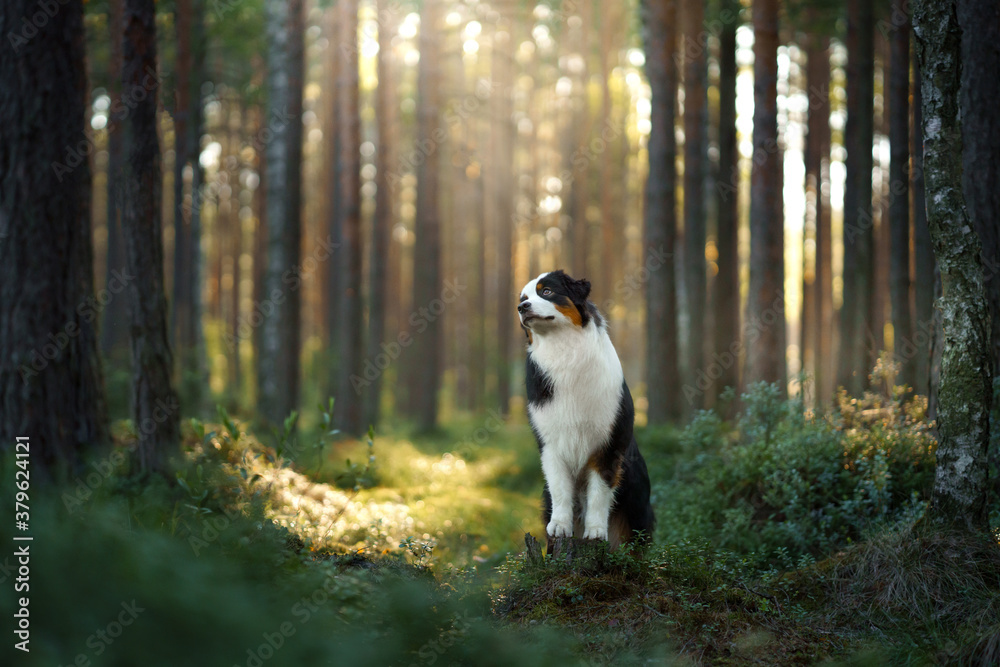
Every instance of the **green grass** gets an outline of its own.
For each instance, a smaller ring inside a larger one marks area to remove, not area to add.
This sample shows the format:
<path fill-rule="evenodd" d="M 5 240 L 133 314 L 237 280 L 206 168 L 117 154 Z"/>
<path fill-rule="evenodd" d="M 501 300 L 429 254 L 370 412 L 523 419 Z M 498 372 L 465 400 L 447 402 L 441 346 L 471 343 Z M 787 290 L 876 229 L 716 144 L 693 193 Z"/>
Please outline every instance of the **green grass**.
<path fill-rule="evenodd" d="M 184 452 L 169 479 L 136 479 L 117 468 L 69 510 L 61 495 L 76 484 L 32 491 L 32 656 L 14 656 L 9 641 L 0 651 L 1 664 L 71 664 L 79 654 L 97 664 L 246 664 L 286 621 L 292 631 L 262 664 L 657 664 L 768 665 L 997 664 L 1000 653 L 1000 553 L 994 540 L 936 532 L 911 520 L 868 529 L 814 553 L 784 550 L 774 541 L 765 555 L 732 540 L 726 510 L 698 503 L 728 502 L 719 479 L 752 500 L 770 479 L 744 457 L 767 447 L 719 421 L 701 417 L 686 429 L 648 428 L 636 431 L 654 483 L 653 501 L 662 523 L 655 544 L 643 555 L 626 552 L 607 555 L 590 571 L 553 561 L 529 564 L 523 557 L 524 533 L 543 534 L 539 511 L 542 478 L 535 442 L 526 424 L 489 415 L 458 415 L 434 434 L 417 434 L 404 425 L 379 430 L 372 443 L 328 437 L 322 409 L 309 417 L 296 443 L 257 438 L 246 425 L 220 412 L 220 423 L 185 424 Z M 807 459 L 816 442 L 834 432 L 859 461 L 884 451 L 887 478 L 919 487 L 925 477 L 925 452 L 919 419 L 871 422 L 858 411 L 831 425 L 786 414 L 790 407 L 766 403 L 776 413 L 746 425 L 748 433 L 773 417 L 781 451 Z M 133 598 L 144 611 L 99 656 L 94 632 L 107 626 Z M 773 516 L 754 517 L 768 531 L 790 501 L 769 492 Z M 731 481 L 731 470 L 711 459 L 722 454 L 740 459 L 748 478 Z M 128 444 L 128 428 L 115 425 L 118 447 Z M 13 614 L 12 596 L 1 597 L 0 614 Z M 0 540 L 11 544 L 11 526 L 0 524 Z M 10 485 L 0 489 L 0 502 L 12 505 Z M 3 478 L 13 478 L 10 460 L 0 463 Z M 702 494 L 687 510 L 680 501 Z M 759 460 L 778 470 L 772 454 Z"/>

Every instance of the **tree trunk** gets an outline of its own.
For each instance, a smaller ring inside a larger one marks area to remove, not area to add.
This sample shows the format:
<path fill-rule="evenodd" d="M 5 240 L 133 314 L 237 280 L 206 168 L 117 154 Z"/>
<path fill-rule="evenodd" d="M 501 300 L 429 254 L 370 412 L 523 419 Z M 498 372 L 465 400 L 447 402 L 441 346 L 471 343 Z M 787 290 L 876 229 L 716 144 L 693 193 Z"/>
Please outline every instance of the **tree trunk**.
<path fill-rule="evenodd" d="M 936 265 L 928 225 L 924 186 L 921 75 L 915 51 L 913 57 L 913 121 L 912 125 L 913 161 L 913 213 L 915 278 L 914 282 L 916 327 L 914 341 L 916 347 L 915 382 L 915 393 L 929 397 L 932 360 L 932 336 L 935 326 L 934 306 Z"/>
<path fill-rule="evenodd" d="M 739 227 L 739 155 L 737 145 L 736 111 L 737 47 L 736 35 L 740 22 L 740 3 L 734 0 L 725 0 L 721 14 L 722 30 L 719 39 L 719 179 L 716 185 L 716 197 L 718 209 L 718 220 L 716 237 L 718 273 L 713 284 L 714 330 L 714 348 L 718 355 L 720 375 L 714 384 L 716 396 L 727 387 L 739 388 L 740 307 L 738 239 Z"/>
<path fill-rule="evenodd" d="M 957 3 L 958 19 L 962 35 L 961 102 L 964 143 L 963 150 L 963 189 L 970 218 L 983 246 L 982 258 L 991 325 L 991 354 L 994 376 L 1000 375 L 1000 187 L 1000 119 L 995 106 L 1000 98 L 1000 42 L 1000 3 L 988 0 L 961 0 Z"/>
<path fill-rule="evenodd" d="M 900 381 L 913 388 L 915 382 L 915 367 L 912 314 L 910 306 L 910 233 L 909 184 L 909 88 L 910 52 L 909 25 L 904 24 L 893 30 L 890 39 L 889 88 L 888 95 L 889 114 L 890 166 L 889 173 L 890 185 L 888 214 L 891 237 L 890 287 L 892 314 L 894 355 L 901 368 Z"/>
<path fill-rule="evenodd" d="M 706 274 L 705 247 L 706 238 L 705 221 L 704 175 L 705 167 L 703 158 L 707 139 L 703 117 L 707 71 L 707 46 L 699 43 L 699 35 L 704 32 L 704 0 L 694 0 L 685 3 L 682 12 L 685 37 L 684 46 L 684 172 L 683 176 L 684 252 L 685 287 L 688 319 L 687 348 L 688 385 L 695 385 L 696 373 L 704 373 Z M 688 409 L 699 410 L 704 402 L 703 393 L 697 392 L 690 395 Z"/>
<path fill-rule="evenodd" d="M 329 88 L 329 117 L 326 135 L 325 157 L 330 196 L 327 200 L 326 214 L 328 234 L 333 246 L 325 272 L 325 323 L 328 347 L 332 361 L 329 378 L 324 388 L 331 396 L 337 393 L 340 374 L 340 313 L 342 292 L 341 283 L 342 225 L 340 204 L 341 200 L 340 187 L 340 99 L 336 81 Z M 339 6 L 328 10 L 328 30 L 330 46 L 329 69 L 335 79 L 339 79 L 341 68 L 342 49 L 337 46 L 340 42 L 339 25 Z"/>
<path fill-rule="evenodd" d="M 616 274 L 615 270 L 614 241 L 617 217 L 613 213 L 613 191 L 612 160 L 609 151 L 611 146 L 606 146 L 603 156 L 599 158 L 600 168 L 599 200 L 601 219 L 600 267 L 597 285 L 601 298 L 606 301 L 611 299 Z M 610 61 L 613 56 L 613 28 L 612 13 L 615 9 L 615 3 L 598 3 L 602 23 L 599 28 L 600 36 L 601 117 L 600 130 L 602 134 L 611 128 L 612 103 L 610 80 L 612 67 Z M 538 148 L 538 141 L 534 141 L 532 147 L 536 152 Z M 535 133 L 537 133 L 539 122 L 534 122 Z M 611 319 L 611 313 L 606 311 L 605 316 Z M 537 276 L 539 272 L 532 271 L 532 277 Z M 534 88 L 539 87 L 537 80 Z M 537 159 L 532 162 L 537 165 Z"/>
<path fill-rule="evenodd" d="M 364 322 L 362 298 L 362 246 L 360 204 L 360 133 L 358 47 L 357 41 L 358 19 L 358 0 L 342 0 L 339 6 L 341 69 L 338 83 L 340 143 L 340 211 L 342 228 L 341 279 L 340 353 L 339 358 L 340 380 L 336 400 L 336 411 L 338 427 L 348 435 L 359 436 L 362 432 L 362 391 L 367 385 L 363 382 L 364 348 L 362 333 Z"/>
<path fill-rule="evenodd" d="M 0 100 L 0 351 L 0 448 L 9 453 L 24 437 L 37 477 L 50 480 L 79 465 L 87 451 L 104 443 L 108 434 L 95 322 L 100 307 L 94 302 L 90 199 L 91 174 L 87 155 L 92 146 L 85 132 L 88 85 L 85 74 L 83 8 L 81 1 L 68 2 L 43 25 L 34 38 L 17 40 L 25 22 L 37 9 L 37 2 L 8 2 L 0 16 Z M 121 291 L 129 276 L 123 276 L 118 287 L 109 283 L 107 289 L 112 296 Z"/>
<path fill-rule="evenodd" d="M 120 216 L 123 200 L 122 184 L 126 134 L 121 124 L 124 120 L 122 114 L 109 110 L 107 127 L 108 145 L 107 184 L 107 243 L 105 275 L 105 285 L 110 285 L 115 278 L 125 268 L 124 245 L 122 237 Z M 101 349 L 106 358 L 110 357 L 127 343 L 127 303 L 124 295 L 119 294 L 110 299 L 103 311 L 101 321 Z M 109 79 L 108 93 L 111 100 L 121 101 L 123 13 L 123 0 L 110 0 L 108 4 L 108 17 L 110 44 Z"/>
<path fill-rule="evenodd" d="M 874 72 L 874 5 L 866 0 L 849 0 L 847 12 L 847 118 L 843 140 L 847 149 L 844 206 L 843 304 L 841 310 L 841 350 L 838 380 L 852 395 L 859 396 L 867 383 L 866 379 L 874 361 L 873 309 L 874 305 L 874 225 L 872 215 L 872 167 Z"/>
<path fill-rule="evenodd" d="M 414 263 L 414 311 L 426 313 L 419 318 L 419 326 L 414 327 L 411 357 L 410 392 L 418 428 L 426 431 L 436 427 L 438 390 L 440 386 L 442 340 L 441 311 L 442 302 L 439 199 L 438 189 L 440 144 L 445 140 L 446 132 L 440 121 L 439 99 L 440 95 L 438 40 L 438 0 L 425 0 L 421 12 L 419 43 L 420 59 L 418 67 L 417 92 L 417 146 L 429 146 L 417 176 Z"/>
<path fill-rule="evenodd" d="M 268 424 L 280 424 L 298 405 L 300 299 L 299 268 L 301 225 L 299 210 L 299 196 L 301 160 L 302 50 L 302 0 L 271 0 L 267 3 L 268 15 L 267 27 L 269 58 L 267 80 L 269 115 L 266 125 L 272 130 L 270 143 L 266 146 L 267 176 L 266 184 L 268 245 L 266 270 L 264 277 L 264 301 L 259 304 L 263 317 L 260 338 L 261 348 L 258 360 L 258 414 Z"/>
<path fill-rule="evenodd" d="M 646 289 L 647 375 L 648 422 L 652 425 L 678 419 L 682 411 L 676 380 L 679 366 L 674 251 L 676 232 L 675 102 L 678 85 L 678 73 L 674 55 L 676 51 L 676 0 L 644 0 L 642 4 L 646 67 L 651 89 L 651 129 L 648 143 L 649 169 L 645 194 L 644 233 L 645 256 L 661 258 L 659 269 L 651 270 Z"/>
<path fill-rule="evenodd" d="M 760 0 L 753 5 L 754 45 L 754 107 L 753 130 L 754 162 L 751 181 L 750 231 L 751 236 L 750 279 L 748 305 L 746 382 L 776 382 L 784 393 L 787 387 L 785 364 L 785 319 L 784 300 L 782 163 L 777 131 L 777 88 L 778 0 Z"/>
<path fill-rule="evenodd" d="M 829 39 L 813 34 L 807 52 L 807 97 L 809 101 L 808 132 L 805 158 L 807 187 L 810 191 L 814 208 L 813 223 L 815 240 L 813 281 L 810 287 L 812 314 L 808 334 L 811 341 L 808 346 L 812 353 L 815 405 L 824 406 L 832 399 L 832 336 L 833 320 L 832 297 L 832 239 L 830 225 L 829 191 L 824 192 L 823 183 L 827 182 L 830 144 L 830 109 L 829 90 L 830 82 Z"/>
<path fill-rule="evenodd" d="M 938 427 L 937 470 L 930 512 L 937 521 L 980 531 L 987 529 L 987 453 L 992 386 L 992 370 L 989 351 L 990 324 L 980 259 L 981 245 L 966 211 L 962 190 L 962 129 L 959 104 L 962 63 L 961 33 L 954 0 L 920 0 L 913 3 L 913 24 L 922 74 L 925 181 L 928 193 L 928 222 L 941 275 L 942 295 L 939 304 L 943 317 L 944 344 L 942 358 Z"/>
<path fill-rule="evenodd" d="M 580 26 L 577 32 L 578 36 L 575 42 L 580 56 L 578 78 L 574 85 L 578 89 L 572 100 L 573 108 L 573 148 L 564 158 L 571 161 L 572 179 L 570 186 L 569 213 L 571 220 L 572 256 L 572 276 L 583 277 L 588 275 L 589 239 L 589 223 L 587 218 L 589 161 L 585 160 L 580 167 L 573 163 L 573 158 L 576 151 L 585 151 L 590 133 L 591 120 L 588 89 L 589 81 L 589 70 L 588 63 L 591 51 L 590 37 L 592 28 L 591 23 L 592 3 L 584 2 L 579 5 Z"/>
<path fill-rule="evenodd" d="M 157 95 L 155 8 L 153 0 L 125 0 L 125 23 L 123 79 L 123 91 L 126 98 L 136 101 L 129 118 L 130 148 L 123 227 L 128 266 L 133 279 L 129 283 L 132 362 L 132 419 L 139 436 L 135 460 L 139 471 L 147 474 L 164 471 L 166 458 L 179 444 L 179 405 L 171 383 L 172 359 L 167 330 L 167 306 L 164 288 L 161 207 L 161 183 L 160 154 L 157 129 Z"/>
<path fill-rule="evenodd" d="M 203 202 L 200 190 L 203 172 L 199 161 L 202 118 L 202 86 L 205 49 L 202 0 L 179 0 L 175 10 L 177 41 L 177 74 L 174 125 L 175 158 L 174 179 L 174 251 L 172 329 L 175 350 L 180 362 L 181 395 L 186 400 L 185 409 L 195 410 L 201 403 L 202 388 L 206 381 L 201 349 L 201 286 L 200 213 Z M 190 204 L 185 202 L 183 172 L 189 162 L 192 168 L 191 196 Z"/>
<path fill-rule="evenodd" d="M 176 0 L 174 11 L 174 20 L 176 43 L 173 127 L 174 131 L 173 220 L 174 239 L 173 286 L 173 300 L 171 311 L 171 340 L 178 356 L 185 357 L 188 342 L 184 337 L 190 326 L 191 310 L 189 281 L 194 277 L 189 274 L 191 266 L 190 222 L 189 215 L 191 208 L 200 204 L 198 193 L 192 192 L 191 207 L 185 207 L 184 193 L 185 186 L 183 173 L 188 163 L 193 147 L 188 138 L 188 124 L 189 98 L 191 91 L 192 56 L 190 43 L 192 14 L 191 0 Z"/>
<path fill-rule="evenodd" d="M 513 319 L 515 310 L 510 300 L 514 294 L 512 267 L 514 260 L 513 236 L 514 226 L 512 202 L 514 196 L 512 181 L 515 136 L 513 132 L 511 86 L 513 81 L 511 48 L 512 38 L 508 35 L 502 45 L 506 47 L 495 52 L 491 64 L 494 70 L 493 76 L 498 92 L 492 96 L 494 120 L 491 129 L 492 153 L 496 161 L 496 182 L 494 206 L 497 223 L 496 252 L 497 280 L 496 322 L 497 330 L 497 401 L 502 415 L 508 415 L 511 393 L 510 379 L 511 375 L 512 339 L 517 334 Z M 585 187 L 585 179 L 574 180 L 574 191 L 579 187 Z"/>
<path fill-rule="evenodd" d="M 383 352 L 381 346 L 385 337 L 387 276 L 389 271 L 389 248 L 393 225 L 393 204 L 389 176 L 394 163 L 394 147 L 391 133 L 395 123 L 394 109 L 397 101 L 394 92 L 391 39 L 396 26 L 386 0 L 379 0 L 377 4 L 380 21 L 378 28 L 379 48 L 377 70 L 378 86 L 375 92 L 375 107 L 378 141 L 378 151 L 376 155 L 376 196 L 370 260 L 369 328 L 367 359 L 374 361 Z M 378 420 L 382 381 L 382 372 L 376 375 L 366 394 L 363 424 L 376 424 Z"/>

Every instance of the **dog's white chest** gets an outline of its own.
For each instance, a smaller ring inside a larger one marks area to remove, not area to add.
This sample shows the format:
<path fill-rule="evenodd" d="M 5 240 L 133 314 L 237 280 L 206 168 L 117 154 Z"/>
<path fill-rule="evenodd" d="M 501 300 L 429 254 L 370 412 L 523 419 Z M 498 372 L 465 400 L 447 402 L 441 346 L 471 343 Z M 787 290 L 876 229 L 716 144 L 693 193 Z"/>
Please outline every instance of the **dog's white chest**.
<path fill-rule="evenodd" d="M 572 475 L 582 470 L 591 454 L 608 440 L 620 406 L 623 378 L 622 367 L 610 339 L 604 331 L 570 331 L 563 335 L 549 336 L 532 344 L 532 359 L 552 382 L 553 394 L 550 400 L 541 405 L 529 405 L 529 414 L 543 444 L 543 456 L 554 456 L 562 461 Z"/>

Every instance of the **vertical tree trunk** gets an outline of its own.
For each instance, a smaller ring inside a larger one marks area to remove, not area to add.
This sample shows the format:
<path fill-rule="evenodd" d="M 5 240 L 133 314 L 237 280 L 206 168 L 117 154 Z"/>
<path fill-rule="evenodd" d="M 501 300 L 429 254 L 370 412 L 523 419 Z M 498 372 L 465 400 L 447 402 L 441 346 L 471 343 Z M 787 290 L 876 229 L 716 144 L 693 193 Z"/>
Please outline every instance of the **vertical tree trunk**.
<path fill-rule="evenodd" d="M 360 204 L 360 131 L 358 49 L 357 41 L 358 19 L 358 0 L 342 0 L 339 6 L 341 65 L 338 85 L 340 140 L 340 203 L 343 236 L 341 284 L 340 349 L 339 359 L 340 379 L 336 402 L 337 421 L 341 430 L 356 437 L 362 433 L 362 391 L 366 385 L 362 382 L 364 347 L 362 332 L 364 321 L 362 298 L 362 246 Z"/>
<path fill-rule="evenodd" d="M 266 124 L 272 129 L 271 140 L 266 146 L 267 176 L 266 184 L 268 241 L 263 300 L 260 306 L 263 317 L 260 336 L 261 349 L 258 361 L 258 413 L 266 423 L 278 424 L 296 408 L 298 403 L 300 295 L 298 280 L 301 226 L 299 211 L 299 196 L 301 159 L 302 51 L 302 0 L 271 0 L 267 3 L 268 15 L 267 25 L 269 58 L 267 78 L 269 117 Z"/>
<path fill-rule="evenodd" d="M 609 151 L 611 147 L 606 145 L 604 153 L 599 159 L 600 169 L 599 199 L 601 218 L 601 237 L 599 283 L 599 291 L 602 300 L 609 300 L 613 293 L 612 287 L 615 277 L 614 237 L 617 219 L 613 210 L 613 191 L 612 160 Z M 610 84 L 612 65 L 610 61 L 613 56 L 613 23 L 611 16 L 615 3 L 597 3 L 601 13 L 600 39 L 601 87 L 602 94 L 600 131 L 603 135 L 611 126 L 612 102 Z M 537 140 L 532 147 L 537 148 Z M 537 132 L 538 122 L 534 124 Z M 539 274 L 532 272 L 532 277 Z M 609 318 L 612 314 L 606 313 Z"/>
<path fill-rule="evenodd" d="M 847 12 L 847 102 L 848 112 L 844 136 L 847 151 L 844 215 L 843 304 L 841 311 L 841 350 L 838 380 L 852 395 L 859 395 L 867 383 L 866 379 L 874 360 L 872 320 L 874 304 L 874 226 L 872 216 L 872 167 L 874 72 L 874 6 L 866 0 L 849 0 Z"/>
<path fill-rule="evenodd" d="M 230 173 L 229 221 L 230 225 L 230 251 L 232 259 L 232 284 L 230 292 L 230 318 L 229 327 L 234 344 L 228 351 L 230 359 L 230 378 L 235 407 L 239 407 L 242 394 L 243 373 L 239 342 L 240 330 L 240 289 L 242 273 L 241 260 L 243 249 L 243 235 L 241 214 L 239 173 L 242 169 L 241 153 L 242 145 L 242 132 L 246 124 L 245 104 L 237 95 L 233 95 L 233 102 L 236 107 L 236 123 L 230 123 L 229 130 L 231 158 L 234 162 L 234 169 Z"/>
<path fill-rule="evenodd" d="M 913 127 L 912 132 L 913 152 L 913 213 L 915 277 L 914 282 L 916 327 L 914 341 L 916 347 L 915 382 L 914 388 L 917 394 L 929 396 L 932 360 L 931 340 L 935 325 L 934 305 L 936 264 L 928 226 L 924 184 L 922 113 L 922 92 L 920 68 L 914 51 L 913 58 Z"/>
<path fill-rule="evenodd" d="M 895 357 L 902 367 L 900 381 L 911 387 L 915 384 L 912 313 L 910 306 L 910 239 L 909 178 L 909 88 L 910 52 L 909 26 L 904 24 L 895 28 L 890 37 L 889 88 L 888 92 L 890 157 L 889 223 L 891 235 L 890 251 L 891 255 L 890 280 L 894 349 Z"/>
<path fill-rule="evenodd" d="M 172 357 L 167 334 L 167 308 L 163 279 L 163 247 L 162 243 L 160 154 L 157 130 L 157 97 L 155 9 L 153 0 L 125 0 L 125 19 L 123 89 L 125 97 L 137 101 L 129 117 L 130 141 L 129 169 L 123 227 L 129 271 L 134 277 L 130 284 L 130 308 L 132 363 L 132 419 L 139 436 L 136 457 L 137 468 L 144 473 L 163 471 L 168 453 L 177 447 L 179 439 L 179 405 L 171 383 Z"/>
<path fill-rule="evenodd" d="M 678 374 L 678 352 L 674 247 L 676 232 L 675 102 L 678 85 L 678 73 L 675 59 L 677 0 L 644 0 L 641 6 L 646 57 L 646 68 L 651 88 L 651 129 L 648 143 L 649 169 L 645 193 L 644 234 L 645 256 L 660 258 L 660 267 L 652 270 L 646 287 L 647 377 L 648 423 L 658 425 L 681 416 L 681 400 L 676 381 Z"/>
<path fill-rule="evenodd" d="M 429 431 L 436 426 L 438 391 L 440 387 L 442 340 L 441 311 L 435 306 L 442 304 L 439 197 L 438 189 L 440 145 L 447 135 L 440 122 L 439 98 L 440 94 L 438 40 L 438 0 L 425 0 L 421 12 L 419 41 L 420 61 L 418 67 L 417 94 L 417 141 L 419 146 L 429 146 L 417 176 L 417 191 L 414 260 L 414 311 L 424 310 L 429 314 L 421 319 L 423 330 L 415 328 L 411 356 L 412 361 L 410 394 L 414 397 L 413 405 L 418 428 Z"/>
<path fill-rule="evenodd" d="M 329 70 L 335 78 L 334 85 L 329 86 L 329 117 L 326 135 L 325 156 L 330 195 L 327 201 L 326 215 L 328 231 L 333 247 L 325 272 L 325 324 L 329 350 L 332 361 L 329 380 L 325 388 L 332 396 L 337 393 L 340 376 L 340 326 L 342 289 L 341 284 L 342 263 L 341 259 L 343 236 L 342 231 L 340 183 L 341 173 L 339 162 L 340 158 L 340 100 L 337 82 L 341 68 L 342 48 L 340 48 L 339 19 L 340 7 L 328 10 L 328 30 L 330 45 Z"/>
<path fill-rule="evenodd" d="M 67 3 L 28 40 L 11 40 L 38 8 L 36 2 L 8 2 L 0 14 L 0 96 L 0 351 L 0 447 L 10 453 L 18 437 L 30 438 L 30 455 L 38 478 L 50 479 L 79 464 L 87 450 L 104 443 L 108 433 L 95 321 L 99 308 L 94 300 L 90 200 L 91 175 L 87 155 L 89 138 L 85 134 L 87 89 L 84 55 L 83 4 L 77 1 Z"/>
<path fill-rule="evenodd" d="M 175 156 L 174 181 L 174 253 L 172 326 L 174 349 L 178 357 L 182 392 L 186 409 L 195 409 L 200 404 L 205 372 L 201 348 L 201 284 L 200 215 L 203 202 L 200 190 L 203 171 L 199 161 L 202 118 L 202 90 L 205 44 L 204 46 L 203 0 L 180 0 L 175 8 L 177 41 L 177 72 L 174 129 Z M 190 204 L 185 204 L 183 171 L 189 162 L 192 168 L 191 196 Z"/>
<path fill-rule="evenodd" d="M 180 357 L 184 357 L 188 343 L 184 335 L 189 329 L 191 310 L 189 281 L 193 278 L 189 272 L 191 265 L 190 223 L 189 216 L 192 207 L 201 205 L 197 193 L 192 191 L 191 206 L 185 207 L 185 186 L 183 173 L 188 163 L 192 146 L 188 136 L 189 97 L 191 92 L 191 71 L 192 67 L 191 38 L 192 0 L 176 0 L 174 11 L 174 20 L 176 43 L 173 127 L 174 131 L 173 222 L 174 237 L 173 266 L 173 302 L 171 306 L 171 339 L 174 349 Z"/>
<path fill-rule="evenodd" d="M 122 125 L 124 117 L 113 108 L 109 112 L 107 128 L 108 134 L 107 192 L 107 245 L 105 275 L 105 284 L 110 285 L 125 267 L 124 247 L 121 230 L 122 184 L 126 134 Z M 105 357 L 109 357 L 127 342 L 127 298 L 120 293 L 113 296 L 104 309 L 101 320 L 101 347 Z M 112 102 L 121 101 L 123 14 L 123 0 L 110 0 L 108 4 L 108 17 L 110 44 L 109 80 L 108 93 Z"/>
<path fill-rule="evenodd" d="M 832 244 L 829 192 L 822 187 L 829 177 L 830 128 L 829 124 L 830 110 L 829 90 L 830 82 L 829 40 L 813 35 L 807 55 L 807 82 L 809 106 L 807 156 L 807 181 L 812 183 L 815 211 L 815 263 L 812 297 L 814 317 L 811 329 L 815 396 L 816 404 L 820 406 L 828 404 L 833 394 L 833 367 Z"/>
<path fill-rule="evenodd" d="M 753 5 L 754 45 L 754 118 L 753 129 L 754 163 L 751 182 L 750 230 L 751 235 L 750 284 L 748 301 L 747 384 L 763 381 L 778 383 L 782 392 L 786 391 L 783 239 L 782 163 L 777 131 L 777 88 L 778 0 L 756 0 Z"/>
<path fill-rule="evenodd" d="M 969 215 L 982 243 L 984 272 L 991 325 L 991 354 L 994 377 L 1000 372 L 1000 187 L 1000 120 L 995 106 L 1000 98 L 1000 42 L 1000 4 L 989 0 L 961 0 L 957 3 L 958 19 L 962 35 L 961 102 L 964 143 L 963 158 L 964 177 L 963 188 Z"/>
<path fill-rule="evenodd" d="M 575 151 L 584 151 L 590 134 L 589 83 L 589 69 L 588 65 L 591 52 L 590 32 L 592 28 L 591 21 L 592 4 L 584 1 L 579 7 L 579 14 L 581 21 L 576 46 L 580 57 L 578 77 L 574 85 L 578 90 L 572 101 L 574 108 L 572 124 L 573 128 L 574 144 L 570 154 L 563 157 L 570 160 L 573 178 L 570 187 L 569 212 L 571 218 L 572 256 L 572 275 L 579 278 L 588 275 L 589 237 L 589 225 L 587 216 L 588 200 L 588 173 L 589 161 L 584 160 L 582 165 L 578 167 L 573 161 Z"/>
<path fill-rule="evenodd" d="M 962 131 L 959 100 L 962 65 L 961 30 L 956 16 L 956 0 L 919 0 L 913 3 L 913 24 L 922 74 L 925 181 L 928 193 L 928 221 L 941 276 L 944 341 L 941 374 L 937 468 L 931 508 L 932 516 L 939 521 L 979 531 L 987 529 L 987 448 L 989 440 L 989 416 L 992 397 L 992 370 L 989 351 L 990 324 L 980 259 L 981 245 L 965 208 L 962 190 Z"/>
<path fill-rule="evenodd" d="M 497 329 L 497 401 L 502 414 L 508 415 L 511 392 L 510 382 L 511 374 L 512 338 L 515 334 L 514 309 L 510 298 L 514 293 L 512 266 L 515 259 L 513 249 L 513 233 L 514 227 L 512 203 L 513 199 L 512 175 L 515 138 L 512 121 L 512 54 L 510 50 L 513 41 L 509 34 L 502 42 L 498 40 L 499 49 L 495 52 L 491 64 L 494 69 L 493 76 L 498 92 L 492 96 L 494 121 L 491 130 L 492 153 L 495 157 L 497 168 L 494 207 L 497 223 L 496 253 L 497 279 L 496 323 Z M 583 181 L 574 180 L 574 189 L 585 186 Z"/>
<path fill-rule="evenodd" d="M 704 0 L 694 0 L 685 3 L 682 12 L 685 37 L 684 48 L 684 164 L 683 187 L 685 289 L 688 315 L 687 351 L 688 383 L 694 385 L 696 372 L 704 373 L 705 319 L 706 312 L 705 201 L 703 188 L 705 167 L 703 158 L 707 137 L 703 123 L 707 69 L 707 45 L 700 43 L 699 38 L 704 32 Z M 689 409 L 696 410 L 702 407 L 704 396 L 699 392 L 690 396 Z"/>
<path fill-rule="evenodd" d="M 740 303 L 738 242 L 739 222 L 738 214 L 740 174 L 738 160 L 736 117 L 736 82 L 738 70 L 736 58 L 736 35 L 740 22 L 740 4 L 735 0 L 725 0 L 722 10 L 722 29 L 719 39 L 719 181 L 716 186 L 716 197 L 718 209 L 718 221 L 716 237 L 719 270 L 713 283 L 714 333 L 714 348 L 719 357 L 721 374 L 714 384 L 716 395 L 727 387 L 739 388 Z"/>
<path fill-rule="evenodd" d="M 378 86 L 375 92 L 375 107 L 378 141 L 378 151 L 376 155 L 376 196 L 370 260 L 369 329 L 367 359 L 374 361 L 382 351 L 381 346 L 385 337 L 387 276 L 389 271 L 389 248 L 393 225 L 393 206 L 389 175 L 394 163 L 394 147 L 391 133 L 395 123 L 394 111 L 396 102 L 392 65 L 392 38 L 395 25 L 386 0 L 379 0 L 376 5 L 380 21 L 378 28 L 379 47 L 377 68 Z M 372 382 L 366 394 L 363 424 L 377 424 L 383 375 L 379 373 Z"/>

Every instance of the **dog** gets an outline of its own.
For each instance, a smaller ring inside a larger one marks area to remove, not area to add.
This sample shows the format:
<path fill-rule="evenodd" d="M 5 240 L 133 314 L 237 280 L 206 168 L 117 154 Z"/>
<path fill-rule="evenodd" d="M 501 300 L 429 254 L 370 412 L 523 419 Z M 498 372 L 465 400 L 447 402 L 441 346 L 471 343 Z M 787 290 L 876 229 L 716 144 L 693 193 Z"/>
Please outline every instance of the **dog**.
<path fill-rule="evenodd" d="M 538 444 L 545 483 L 542 514 L 548 538 L 548 550 L 551 554 L 554 538 L 571 536 L 608 541 L 611 550 L 638 537 L 645 544 L 650 540 L 655 519 L 650 502 L 650 484 L 646 465 L 633 435 L 634 406 L 618 355 L 608 335 L 606 320 L 588 299 L 592 287 L 587 280 L 576 280 L 560 270 L 542 274 L 522 288 L 517 309 L 522 327 L 527 337 L 526 390 L 528 419 Z"/>

